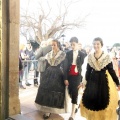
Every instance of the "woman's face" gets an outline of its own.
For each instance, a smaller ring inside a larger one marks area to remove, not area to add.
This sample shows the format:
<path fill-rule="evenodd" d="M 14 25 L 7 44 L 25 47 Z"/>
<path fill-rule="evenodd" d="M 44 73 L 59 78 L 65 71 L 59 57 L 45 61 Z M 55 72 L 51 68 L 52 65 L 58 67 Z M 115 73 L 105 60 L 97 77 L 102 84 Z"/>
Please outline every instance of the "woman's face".
<path fill-rule="evenodd" d="M 29 49 L 31 48 L 31 44 L 29 43 L 28 42 L 26 47 Z"/>
<path fill-rule="evenodd" d="M 93 48 L 94 46 L 95 51 L 100 51 L 102 47 L 101 42 L 99 41 L 94 41 L 93 44 Z"/>
<path fill-rule="evenodd" d="M 54 51 L 58 51 L 59 47 L 58 49 L 57 43 L 53 41 L 52 44 L 52 50 Z"/>

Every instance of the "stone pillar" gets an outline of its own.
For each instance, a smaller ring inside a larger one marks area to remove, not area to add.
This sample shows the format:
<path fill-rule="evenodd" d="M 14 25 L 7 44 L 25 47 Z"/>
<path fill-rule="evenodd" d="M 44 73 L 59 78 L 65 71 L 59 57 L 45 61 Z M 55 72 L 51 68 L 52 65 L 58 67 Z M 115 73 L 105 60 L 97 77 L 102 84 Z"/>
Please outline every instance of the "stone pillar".
<path fill-rule="evenodd" d="M 8 80 L 9 74 L 8 75 L 9 71 L 8 73 L 9 69 L 9 64 L 8 66 L 9 62 L 9 58 L 7 50 L 8 51 L 7 47 L 8 49 L 9 44 L 7 43 L 9 36 L 7 35 L 8 31 L 7 18 L 8 14 L 7 16 L 7 9 L 6 9 L 7 7 L 6 0 L 1 0 L 2 2 L 1 1 L 2 7 L 2 15 L 1 13 L 2 17 L 2 33 L 1 37 L 2 35 L 2 41 L 1 39 L 2 43 L 1 45 L 2 51 L 2 55 L 1 57 L 2 61 L 1 65 L 2 69 L 1 75 L 2 87 L 2 111 L 1 109 L 2 115 L 2 120 L 6 120 L 4 119 L 7 118 L 9 116 L 8 113 L 8 108 L 9 110 L 8 105 L 8 100 L 9 102 L 8 98 L 9 94 L 8 90 L 9 91 L 8 87 L 9 83 L 9 78 Z"/>
<path fill-rule="evenodd" d="M 9 115 L 14 115 L 20 113 L 20 108 L 19 91 L 19 65 L 18 67 L 19 59 L 19 29 L 20 13 L 20 1 L 18 0 L 9 0 Z"/>
<path fill-rule="evenodd" d="M 20 10 L 20 5 L 19 1 L 21 0 L 0 0 L 0 4 L 2 4 L 2 8 L 1 8 L 0 9 L 0 13 L 2 9 L 2 12 L 0 15 L 2 15 L 2 19 L 0 16 L 0 23 L 3 23 L 1 24 L 0 25 L 0 77 L 1 75 L 0 84 L 0 111 L 2 118 L 0 118 L 0 120 L 4 120 L 9 117 L 7 116 L 18 114 L 20 113 L 20 109 L 19 90 L 19 84 L 18 86 L 19 80 L 19 70 L 18 66 L 19 58 L 19 28 Z M 1 101 L 1 97 L 2 95 L 2 99 Z M 1 86 L 2 83 L 2 88 Z M 1 18 L 2 20 L 1 22 Z M 2 68 L 2 72 L 1 70 Z"/>
<path fill-rule="evenodd" d="M 2 86 L 1 73 L 2 75 L 1 71 L 2 73 L 1 69 L 2 57 L 2 49 L 1 51 L 2 47 L 2 4 L 1 0 L 0 1 L 0 120 L 2 120 L 2 111 L 1 113 L 2 109 Z"/>
<path fill-rule="evenodd" d="M 20 5 L 19 0 L 2 0 L 2 66 L 2 88 L 2 114 L 4 118 L 6 118 L 11 115 L 19 114 L 20 112 L 20 108 L 19 91 L 19 84 L 18 86 L 19 80 L 19 70 L 18 66 L 19 58 L 19 28 L 20 10 Z"/>

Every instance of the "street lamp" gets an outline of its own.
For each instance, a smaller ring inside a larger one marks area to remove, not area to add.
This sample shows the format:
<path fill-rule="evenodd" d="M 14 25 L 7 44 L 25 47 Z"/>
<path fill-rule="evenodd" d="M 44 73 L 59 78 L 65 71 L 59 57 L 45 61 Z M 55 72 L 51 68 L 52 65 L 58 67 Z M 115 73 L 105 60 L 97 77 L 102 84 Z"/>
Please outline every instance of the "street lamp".
<path fill-rule="evenodd" d="M 63 45 L 64 43 L 64 39 L 65 35 L 64 34 L 60 36 L 63 38 Z"/>

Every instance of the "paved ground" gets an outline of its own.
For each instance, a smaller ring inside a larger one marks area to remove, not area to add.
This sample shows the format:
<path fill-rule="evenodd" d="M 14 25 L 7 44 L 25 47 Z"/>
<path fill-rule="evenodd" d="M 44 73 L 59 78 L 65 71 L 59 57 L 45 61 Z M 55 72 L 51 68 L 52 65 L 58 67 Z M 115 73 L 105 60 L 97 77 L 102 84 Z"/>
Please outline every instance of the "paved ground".
<path fill-rule="evenodd" d="M 33 85 L 33 81 L 32 79 L 28 81 L 32 84 L 30 87 L 26 87 L 26 89 L 21 89 L 20 87 L 19 91 L 19 95 L 21 106 L 21 115 L 24 117 L 21 119 L 21 116 L 17 115 L 19 116 L 15 117 L 17 116 L 13 117 L 17 119 L 16 120 L 43 120 L 42 116 L 43 116 L 44 113 L 37 110 L 34 104 L 34 101 L 36 96 L 37 90 L 38 88 L 34 86 Z M 47 120 L 68 120 L 68 119 L 70 115 L 70 113 L 66 113 L 68 114 L 52 114 L 50 118 Z M 80 116 L 80 111 L 78 111 L 78 114 L 77 112 L 75 120 L 86 120 L 86 119 Z M 32 73 L 30 77 L 34 76 L 32 75 Z M 120 96 L 120 91 L 119 94 Z"/>
<path fill-rule="evenodd" d="M 21 106 L 21 114 L 25 116 L 26 117 L 28 117 L 24 120 L 43 120 L 42 116 L 43 116 L 44 113 L 37 110 L 34 104 L 34 101 L 36 96 L 37 90 L 38 88 L 34 86 L 33 87 L 33 82 L 32 80 L 28 81 L 32 84 L 30 87 L 26 87 L 26 89 L 21 89 L 20 87 L 19 91 L 19 95 Z M 68 114 L 58 114 L 60 115 L 56 114 L 52 114 L 50 118 L 47 120 L 68 120 L 68 119 L 70 115 L 70 113 L 66 113 Z M 80 113 L 79 110 L 76 116 L 76 119 L 74 120 L 85 120 L 85 119 L 81 117 L 79 113 Z"/>

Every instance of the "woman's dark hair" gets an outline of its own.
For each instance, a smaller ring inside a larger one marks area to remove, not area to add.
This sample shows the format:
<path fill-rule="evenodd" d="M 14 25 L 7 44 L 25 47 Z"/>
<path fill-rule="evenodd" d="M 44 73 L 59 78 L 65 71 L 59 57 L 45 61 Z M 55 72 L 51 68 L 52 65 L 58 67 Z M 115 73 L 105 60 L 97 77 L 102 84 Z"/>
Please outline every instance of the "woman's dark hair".
<path fill-rule="evenodd" d="M 70 39 L 70 43 L 73 42 L 79 43 L 78 42 L 78 38 L 77 37 L 73 37 Z"/>
<path fill-rule="evenodd" d="M 62 50 L 61 43 L 57 40 L 53 40 L 51 41 L 56 42 L 59 49 Z"/>
<path fill-rule="evenodd" d="M 98 41 L 100 42 L 103 47 L 103 40 L 99 37 L 95 37 L 97 38 L 94 38 L 93 42 Z"/>

